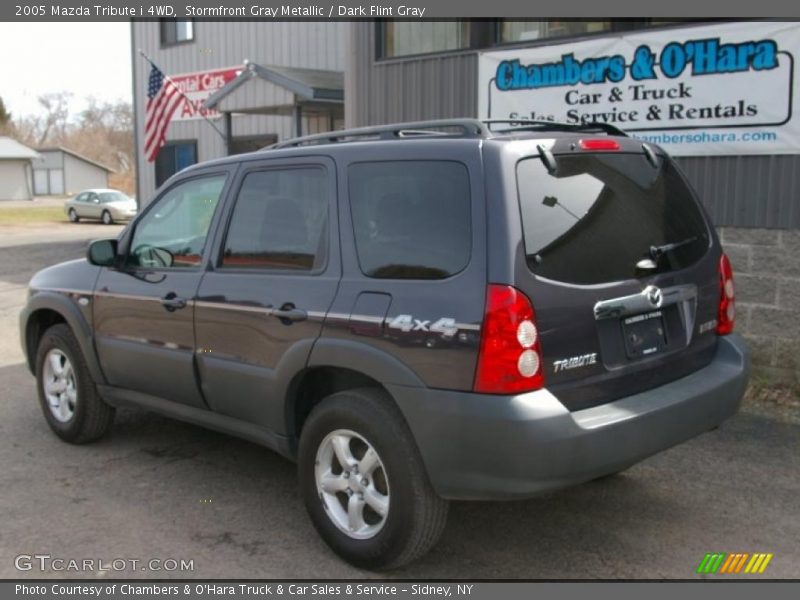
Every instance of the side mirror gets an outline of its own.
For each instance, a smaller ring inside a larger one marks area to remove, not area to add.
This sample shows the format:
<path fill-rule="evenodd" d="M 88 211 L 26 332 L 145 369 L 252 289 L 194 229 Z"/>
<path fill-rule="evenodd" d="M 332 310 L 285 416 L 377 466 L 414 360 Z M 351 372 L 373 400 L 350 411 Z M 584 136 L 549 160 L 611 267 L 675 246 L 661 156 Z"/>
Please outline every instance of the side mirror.
<path fill-rule="evenodd" d="M 87 255 L 87 259 L 90 264 L 97 266 L 108 267 L 114 265 L 116 260 L 118 243 L 116 239 L 103 239 L 91 242 L 88 248 Z"/>

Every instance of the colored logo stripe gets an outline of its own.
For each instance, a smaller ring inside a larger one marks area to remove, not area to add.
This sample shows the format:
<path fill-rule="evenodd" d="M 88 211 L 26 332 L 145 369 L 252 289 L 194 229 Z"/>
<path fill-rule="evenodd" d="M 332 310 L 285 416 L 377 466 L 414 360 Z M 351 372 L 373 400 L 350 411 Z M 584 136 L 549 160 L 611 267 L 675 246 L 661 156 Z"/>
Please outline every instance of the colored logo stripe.
<path fill-rule="evenodd" d="M 773 557 L 773 553 L 756 553 L 752 554 L 748 553 L 706 553 L 696 571 L 699 574 L 735 574 L 743 572 L 753 574 L 760 574 L 765 572 L 767 566 Z"/>

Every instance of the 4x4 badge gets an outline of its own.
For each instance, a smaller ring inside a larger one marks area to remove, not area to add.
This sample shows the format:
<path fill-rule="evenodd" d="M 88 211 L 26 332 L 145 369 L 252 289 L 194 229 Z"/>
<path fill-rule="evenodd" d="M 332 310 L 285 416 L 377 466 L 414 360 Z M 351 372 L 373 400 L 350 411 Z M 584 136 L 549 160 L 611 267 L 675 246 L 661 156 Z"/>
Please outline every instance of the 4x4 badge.
<path fill-rule="evenodd" d="M 655 286 L 648 286 L 643 292 L 643 293 L 654 308 L 658 308 L 661 306 L 663 299 L 663 295 L 661 289 Z"/>

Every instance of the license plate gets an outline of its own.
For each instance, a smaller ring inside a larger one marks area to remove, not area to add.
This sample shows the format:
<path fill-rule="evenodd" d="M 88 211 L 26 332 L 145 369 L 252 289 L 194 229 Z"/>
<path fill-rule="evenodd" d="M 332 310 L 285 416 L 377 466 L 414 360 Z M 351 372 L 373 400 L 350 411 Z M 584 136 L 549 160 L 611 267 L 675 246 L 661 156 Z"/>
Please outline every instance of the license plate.
<path fill-rule="evenodd" d="M 626 351 L 628 358 L 639 358 L 649 356 L 659 352 L 665 348 L 667 343 L 663 314 L 661 310 L 649 312 L 628 317 L 622 320 L 623 335 L 625 340 Z"/>

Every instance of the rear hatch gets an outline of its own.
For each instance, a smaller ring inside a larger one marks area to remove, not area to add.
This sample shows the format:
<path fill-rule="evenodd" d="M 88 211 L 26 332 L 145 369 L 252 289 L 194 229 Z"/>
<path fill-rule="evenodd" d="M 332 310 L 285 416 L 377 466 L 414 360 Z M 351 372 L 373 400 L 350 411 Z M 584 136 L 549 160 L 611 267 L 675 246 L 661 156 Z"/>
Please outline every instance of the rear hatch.
<path fill-rule="evenodd" d="M 586 408 L 659 386 L 703 367 L 711 361 L 716 345 L 715 329 L 719 295 L 718 271 L 719 249 L 713 230 L 688 183 L 670 158 L 626 139 L 619 150 L 585 151 L 576 140 L 559 149 L 559 144 L 516 162 L 516 180 L 524 243 L 524 260 L 518 260 L 515 285 L 533 301 L 541 336 L 545 384 L 571 411 Z M 611 137 L 609 148 L 616 148 Z"/>

